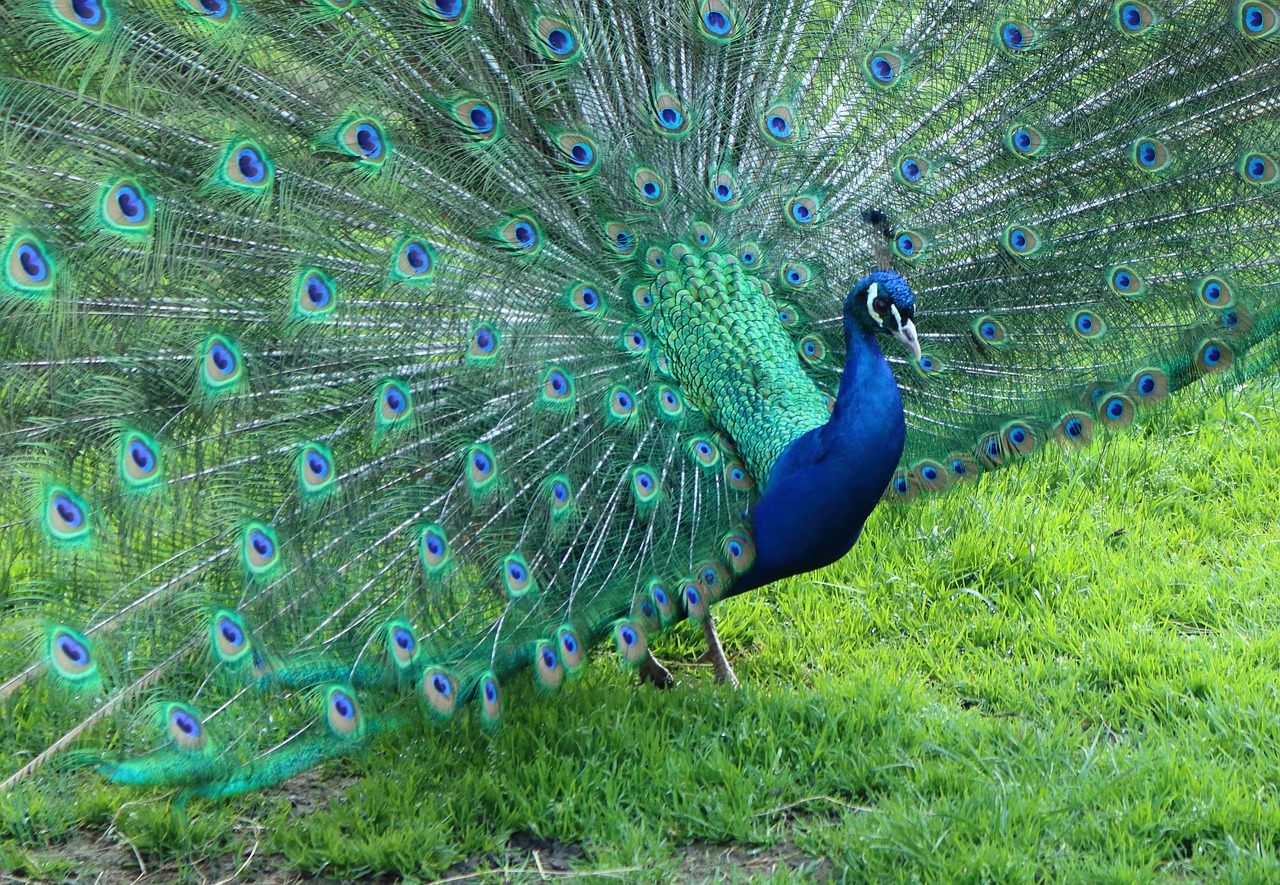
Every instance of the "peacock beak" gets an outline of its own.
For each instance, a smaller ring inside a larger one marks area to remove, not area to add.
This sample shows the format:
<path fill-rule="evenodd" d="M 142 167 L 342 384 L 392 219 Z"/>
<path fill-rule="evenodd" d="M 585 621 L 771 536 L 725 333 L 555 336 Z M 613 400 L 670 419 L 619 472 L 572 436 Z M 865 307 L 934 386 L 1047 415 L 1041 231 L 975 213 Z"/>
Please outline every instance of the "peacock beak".
<path fill-rule="evenodd" d="M 914 323 L 912 319 L 906 319 L 900 323 L 896 331 L 893 332 L 894 336 L 904 343 L 910 351 L 914 359 L 918 361 L 921 357 L 922 353 Z"/>

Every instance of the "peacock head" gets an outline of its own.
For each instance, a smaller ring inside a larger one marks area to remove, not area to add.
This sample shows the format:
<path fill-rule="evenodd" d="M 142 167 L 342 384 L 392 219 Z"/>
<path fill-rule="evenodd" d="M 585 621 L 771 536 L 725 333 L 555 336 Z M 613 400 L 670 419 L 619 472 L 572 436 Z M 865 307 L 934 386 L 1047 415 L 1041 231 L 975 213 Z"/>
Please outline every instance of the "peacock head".
<path fill-rule="evenodd" d="M 914 321 L 914 297 L 905 279 L 895 271 L 879 270 L 861 280 L 848 295 L 845 302 L 845 317 L 856 321 L 866 328 L 891 334 L 906 346 L 917 361 L 922 356 Z"/>

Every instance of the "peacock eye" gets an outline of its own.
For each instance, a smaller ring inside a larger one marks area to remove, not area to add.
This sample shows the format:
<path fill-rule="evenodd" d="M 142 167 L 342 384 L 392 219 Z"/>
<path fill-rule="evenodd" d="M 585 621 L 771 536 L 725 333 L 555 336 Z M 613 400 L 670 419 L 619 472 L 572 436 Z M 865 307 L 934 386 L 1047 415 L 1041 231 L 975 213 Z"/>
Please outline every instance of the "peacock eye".
<path fill-rule="evenodd" d="M 892 302 L 888 296 L 881 295 L 873 300 L 872 307 L 875 313 L 879 315 L 883 315 L 889 312 Z"/>

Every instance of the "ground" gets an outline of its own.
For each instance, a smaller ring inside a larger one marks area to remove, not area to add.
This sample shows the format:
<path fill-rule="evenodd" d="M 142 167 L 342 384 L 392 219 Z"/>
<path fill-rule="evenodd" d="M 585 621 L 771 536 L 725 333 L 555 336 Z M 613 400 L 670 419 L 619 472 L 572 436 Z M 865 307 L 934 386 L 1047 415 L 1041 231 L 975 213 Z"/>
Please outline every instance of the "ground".
<path fill-rule="evenodd" d="M 697 663 L 699 630 L 684 627 L 656 644 L 682 684 L 669 693 L 640 688 L 605 654 L 554 698 L 519 689 L 510 693 L 504 729 L 489 738 L 469 719 L 379 742 L 364 756 L 303 776 L 265 795 L 174 809 L 173 796 L 124 793 L 85 778 L 63 818 L 8 819 L 0 860 L 13 880 L 154 883 L 245 881 L 592 882 L 1280 882 L 1280 411 L 1274 381 L 1231 392 L 1199 392 L 1080 453 L 1053 450 L 932 501 L 879 509 L 855 551 L 838 565 L 721 605 L 721 635 L 745 687 L 737 692 L 715 685 Z"/>

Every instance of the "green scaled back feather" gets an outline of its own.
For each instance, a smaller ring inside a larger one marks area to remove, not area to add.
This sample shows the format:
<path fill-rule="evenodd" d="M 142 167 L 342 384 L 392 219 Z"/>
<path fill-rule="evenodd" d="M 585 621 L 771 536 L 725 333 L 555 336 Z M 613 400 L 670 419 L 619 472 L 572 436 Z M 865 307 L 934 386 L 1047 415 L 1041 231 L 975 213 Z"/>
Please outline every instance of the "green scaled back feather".
<path fill-rule="evenodd" d="M 67 758 L 123 783 L 177 786 L 211 798 L 275 783 L 419 716 L 441 721 L 470 708 L 489 726 L 500 720 L 503 685 L 527 672 L 548 691 L 579 671 L 591 646 L 610 642 L 628 665 L 642 660 L 647 636 L 683 618 L 686 585 L 713 601 L 752 561 L 748 509 L 785 445 L 824 420 L 842 371 L 841 303 L 850 286 L 882 262 L 904 273 L 916 293 L 925 358 L 913 365 L 891 354 L 909 417 L 907 452 L 890 498 L 942 490 L 1059 439 L 1080 444 L 1196 379 L 1274 366 L 1280 271 L 1280 40 L 1272 4 L 1245 4 L 735 3 L 230 2 L 18 0 L 0 7 L 0 545 L 12 582 L 0 635 L 0 701 L 48 713 L 4 723 L 6 787 Z"/>

